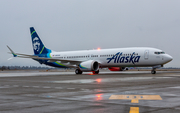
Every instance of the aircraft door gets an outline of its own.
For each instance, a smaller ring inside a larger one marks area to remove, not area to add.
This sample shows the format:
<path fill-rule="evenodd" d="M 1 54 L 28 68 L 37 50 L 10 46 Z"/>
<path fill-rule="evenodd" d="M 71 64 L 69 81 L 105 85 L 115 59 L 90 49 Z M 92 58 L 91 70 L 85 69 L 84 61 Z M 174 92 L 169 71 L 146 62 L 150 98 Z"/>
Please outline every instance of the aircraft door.
<path fill-rule="evenodd" d="M 148 60 L 149 56 L 149 50 L 145 50 L 144 55 L 144 59 L 147 60 Z"/>

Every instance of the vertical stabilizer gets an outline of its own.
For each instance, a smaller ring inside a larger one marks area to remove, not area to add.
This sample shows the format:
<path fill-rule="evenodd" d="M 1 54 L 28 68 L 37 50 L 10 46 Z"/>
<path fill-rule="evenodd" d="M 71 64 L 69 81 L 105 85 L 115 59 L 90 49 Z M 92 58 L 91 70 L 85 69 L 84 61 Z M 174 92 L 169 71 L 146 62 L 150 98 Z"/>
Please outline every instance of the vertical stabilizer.
<path fill-rule="evenodd" d="M 51 50 L 46 48 L 39 37 L 37 33 L 33 27 L 30 27 L 30 31 L 32 40 L 32 44 L 34 52 L 35 55 L 42 54 L 46 54 L 51 52 Z"/>

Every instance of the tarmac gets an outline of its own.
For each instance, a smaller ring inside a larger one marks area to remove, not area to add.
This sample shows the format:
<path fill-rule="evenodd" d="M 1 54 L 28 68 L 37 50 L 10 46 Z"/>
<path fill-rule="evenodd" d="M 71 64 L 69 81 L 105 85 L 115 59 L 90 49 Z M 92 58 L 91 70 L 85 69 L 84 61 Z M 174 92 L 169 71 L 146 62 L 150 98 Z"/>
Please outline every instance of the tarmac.
<path fill-rule="evenodd" d="M 21 72 L 23 71 L 15 72 L 11 71 L 11 72 L 6 71 L 4 72 L 0 72 L 0 113 L 64 113 L 180 113 L 180 71 L 157 71 L 157 74 L 153 75 L 148 71 L 140 71 L 114 72 L 101 72 L 97 75 L 93 75 L 90 73 L 85 73 L 81 75 L 77 75 L 72 72 L 40 72 L 34 71 Z"/>

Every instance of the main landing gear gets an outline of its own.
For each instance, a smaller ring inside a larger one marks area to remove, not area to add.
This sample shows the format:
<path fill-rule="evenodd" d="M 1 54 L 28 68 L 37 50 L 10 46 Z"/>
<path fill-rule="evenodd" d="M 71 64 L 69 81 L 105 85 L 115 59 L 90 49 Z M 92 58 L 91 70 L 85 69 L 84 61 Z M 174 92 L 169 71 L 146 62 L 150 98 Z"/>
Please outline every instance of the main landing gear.
<path fill-rule="evenodd" d="M 80 69 L 76 69 L 75 72 L 77 74 L 82 74 L 83 73 Z M 97 71 L 92 71 L 93 74 L 99 74 L 99 70 Z"/>
<path fill-rule="evenodd" d="M 151 74 L 156 74 L 156 68 L 154 68 L 151 70 Z"/>
<path fill-rule="evenodd" d="M 99 70 L 97 71 L 93 71 L 93 74 L 99 74 Z"/>
<path fill-rule="evenodd" d="M 76 69 L 75 72 L 77 74 L 82 74 L 82 71 L 80 69 Z"/>

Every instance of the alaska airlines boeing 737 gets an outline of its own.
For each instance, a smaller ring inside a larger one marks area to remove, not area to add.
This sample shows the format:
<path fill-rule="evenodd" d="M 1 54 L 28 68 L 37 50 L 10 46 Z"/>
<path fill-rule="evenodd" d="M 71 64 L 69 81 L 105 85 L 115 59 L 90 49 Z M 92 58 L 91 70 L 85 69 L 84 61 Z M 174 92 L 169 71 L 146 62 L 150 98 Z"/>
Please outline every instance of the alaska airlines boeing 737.
<path fill-rule="evenodd" d="M 46 48 L 39 37 L 37 33 L 33 27 L 31 27 L 30 30 L 32 41 L 33 48 L 34 52 L 34 55 L 21 54 L 13 52 L 11 48 L 7 46 L 13 55 L 15 57 L 28 58 L 32 58 L 32 59 L 37 61 L 41 64 L 43 64 L 55 67 L 66 68 L 76 68 L 75 73 L 78 74 L 82 74 L 82 72 L 93 72 L 94 74 L 98 74 L 99 72 L 99 68 L 107 68 L 112 71 L 121 71 L 125 70 L 126 67 L 152 67 L 152 69 L 151 73 L 154 74 L 156 73 L 156 68 L 163 67 L 163 65 L 169 62 L 173 59 L 172 57 L 161 50 L 159 49 L 147 47 L 138 47 L 124 48 L 110 49 L 92 50 L 74 51 L 60 52 L 56 52 Z"/>

